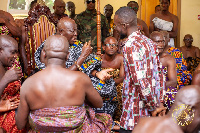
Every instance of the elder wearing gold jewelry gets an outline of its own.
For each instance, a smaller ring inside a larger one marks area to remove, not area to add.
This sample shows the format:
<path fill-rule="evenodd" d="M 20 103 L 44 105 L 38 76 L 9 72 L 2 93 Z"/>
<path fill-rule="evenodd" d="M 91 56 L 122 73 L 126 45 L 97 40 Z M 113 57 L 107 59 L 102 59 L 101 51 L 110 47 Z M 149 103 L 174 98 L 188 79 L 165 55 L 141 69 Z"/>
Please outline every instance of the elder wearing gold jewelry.
<path fill-rule="evenodd" d="M 190 86 L 183 87 L 177 94 L 175 99 L 175 103 L 173 105 L 171 109 L 166 116 L 162 117 L 141 118 L 136 126 L 133 130 L 132 133 L 184 133 L 198 133 L 198 131 L 200 127 L 200 91 L 199 86 L 193 85 L 188 85 Z"/>

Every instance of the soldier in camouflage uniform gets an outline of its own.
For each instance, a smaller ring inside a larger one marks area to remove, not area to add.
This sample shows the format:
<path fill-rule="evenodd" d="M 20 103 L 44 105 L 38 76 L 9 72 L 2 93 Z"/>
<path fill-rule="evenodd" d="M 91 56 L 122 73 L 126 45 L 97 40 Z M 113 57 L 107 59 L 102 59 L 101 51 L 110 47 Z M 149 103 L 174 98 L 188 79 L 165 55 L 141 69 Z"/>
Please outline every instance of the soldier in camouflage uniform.
<path fill-rule="evenodd" d="M 90 39 L 91 41 L 91 45 L 93 48 L 93 52 L 97 53 L 97 12 L 95 8 L 95 0 L 86 0 L 85 2 L 87 6 L 87 9 L 81 13 L 79 14 L 75 17 L 75 21 L 77 25 L 78 31 L 78 40 L 79 40 L 84 43 L 89 41 Z M 101 14 L 101 33 L 102 45 L 104 40 L 104 39 L 109 36 L 109 31 L 107 22 L 105 16 Z"/>

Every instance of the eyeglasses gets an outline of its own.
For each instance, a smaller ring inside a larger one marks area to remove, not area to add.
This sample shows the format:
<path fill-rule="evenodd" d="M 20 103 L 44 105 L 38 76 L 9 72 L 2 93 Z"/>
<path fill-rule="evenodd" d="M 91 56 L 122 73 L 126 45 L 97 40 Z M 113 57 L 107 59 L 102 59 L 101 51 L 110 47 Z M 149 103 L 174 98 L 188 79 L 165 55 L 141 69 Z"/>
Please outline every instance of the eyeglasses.
<path fill-rule="evenodd" d="M 104 44 L 108 47 L 118 47 L 118 44 Z"/>
<path fill-rule="evenodd" d="M 157 41 L 155 41 L 153 42 L 160 43 L 165 43 L 165 40 L 161 40 Z"/>
<path fill-rule="evenodd" d="M 134 10 L 138 10 L 138 7 L 132 7 L 134 8 L 130 7 L 129 8 Z"/>
<path fill-rule="evenodd" d="M 89 2 L 95 3 L 95 0 L 91 0 L 93 1 L 86 1 L 88 5 L 89 4 L 91 3 Z"/>
<path fill-rule="evenodd" d="M 184 41 L 193 41 L 193 39 L 184 39 Z"/>

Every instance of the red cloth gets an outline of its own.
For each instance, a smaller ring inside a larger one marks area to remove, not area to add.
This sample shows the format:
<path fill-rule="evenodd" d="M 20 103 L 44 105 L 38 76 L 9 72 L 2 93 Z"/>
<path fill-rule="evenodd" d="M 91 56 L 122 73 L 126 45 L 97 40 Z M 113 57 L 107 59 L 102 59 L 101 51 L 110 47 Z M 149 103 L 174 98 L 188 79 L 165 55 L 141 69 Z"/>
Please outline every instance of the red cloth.
<path fill-rule="evenodd" d="M 15 123 L 16 123 L 15 120 L 15 110 L 13 110 L 9 111 L 0 113 L 0 127 L 4 129 L 8 133 L 18 133 L 25 132 L 25 130 L 18 130 Z M 1 97 L 4 97 L 2 96 L 6 95 L 6 99 L 10 99 L 16 96 L 17 96 L 16 100 L 19 99 L 19 91 L 21 86 L 21 82 L 20 81 L 16 81 L 14 82 L 13 82 L 9 84 L 8 84 L 7 88 L 5 88 L 3 93 Z"/>

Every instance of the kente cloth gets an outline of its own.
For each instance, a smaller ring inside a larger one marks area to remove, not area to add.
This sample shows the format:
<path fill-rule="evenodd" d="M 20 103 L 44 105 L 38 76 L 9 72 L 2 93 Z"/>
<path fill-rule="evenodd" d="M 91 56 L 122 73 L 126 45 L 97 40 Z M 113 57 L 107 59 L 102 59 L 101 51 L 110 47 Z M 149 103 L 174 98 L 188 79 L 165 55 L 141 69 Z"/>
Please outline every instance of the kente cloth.
<path fill-rule="evenodd" d="M 186 59 L 187 63 L 189 67 L 188 68 L 188 69 L 193 76 L 193 73 L 200 62 L 200 58 L 196 57 L 197 58 L 189 57 L 187 58 Z"/>
<path fill-rule="evenodd" d="M 168 49 L 168 53 L 170 54 L 175 58 L 176 62 L 177 78 L 177 88 L 178 90 L 185 86 L 189 85 L 192 79 L 192 75 L 191 74 L 188 70 L 187 67 L 187 63 L 183 56 L 182 52 L 177 48 L 171 47 Z"/>
<path fill-rule="evenodd" d="M 153 22 L 155 27 L 161 30 L 168 31 L 172 31 L 173 27 L 173 22 L 171 22 L 161 19 L 157 17 L 156 17 L 152 20 Z M 170 38 L 170 40 L 168 44 L 170 46 L 174 47 L 174 38 Z"/>
<path fill-rule="evenodd" d="M 8 35 L 10 33 L 8 27 L 4 25 L 0 25 L 0 35 Z"/>
<path fill-rule="evenodd" d="M 90 11 L 86 9 L 86 10 L 77 15 L 74 19 L 77 25 L 77 32 L 78 32 L 77 36 L 78 40 L 79 40 L 84 43 L 90 41 L 91 41 L 91 47 L 93 47 L 93 53 L 96 53 L 97 51 L 97 11 Z M 109 30 L 107 21 L 105 16 L 101 14 L 101 42 L 103 43 L 105 39 L 105 38 L 109 36 Z"/>
<path fill-rule="evenodd" d="M 86 59 L 82 65 L 80 66 L 83 72 L 88 75 L 91 79 L 93 85 L 96 90 L 98 91 L 101 96 L 107 99 L 112 99 L 105 102 L 104 101 L 103 107 L 105 110 L 96 111 L 97 113 L 101 112 L 111 114 L 113 113 L 117 102 L 112 100 L 115 99 L 117 95 L 116 86 L 115 87 L 115 82 L 112 78 L 108 80 L 105 81 L 107 82 L 100 81 L 98 78 L 91 75 L 91 71 L 94 70 L 101 71 L 101 58 L 93 54 L 90 54 Z M 69 56 L 67 61 L 66 62 L 66 68 L 68 68 L 74 64 L 76 60 L 80 57 L 82 50 L 83 45 L 80 41 L 76 41 L 69 49 Z M 36 64 L 39 69 L 43 69 L 45 68 L 45 64 L 43 63 L 41 63 L 40 58 L 41 52 L 45 42 L 43 42 L 38 48 L 35 53 L 35 60 Z"/>
<path fill-rule="evenodd" d="M 171 107 L 175 100 L 175 97 L 178 91 L 178 89 L 174 87 L 171 86 L 167 87 L 166 85 L 165 91 L 166 93 L 164 97 L 164 103 L 167 107 L 169 111 Z M 167 67 L 163 67 L 163 71 L 167 82 L 169 79 L 168 78 L 167 71 Z"/>
<path fill-rule="evenodd" d="M 33 111 L 30 112 L 29 117 L 29 123 L 32 129 L 33 130 L 37 132 L 43 133 L 44 132 L 60 132 L 64 131 L 68 133 L 79 133 L 77 132 L 86 133 L 110 133 L 112 124 L 112 119 L 110 115 L 103 113 L 97 114 L 93 111 L 91 107 L 83 105 L 84 106 L 72 106 L 64 107 L 46 108 L 40 109 Z"/>
<path fill-rule="evenodd" d="M 15 122 L 15 110 L 13 110 L 9 111 L 0 113 L 0 127 L 4 129 L 7 133 L 18 133 L 25 132 L 25 129 L 21 130 L 18 130 L 16 125 Z M 2 98 L 5 94 L 6 96 L 5 100 L 6 99 L 10 99 L 16 96 L 17 96 L 16 100 L 19 99 L 20 95 L 19 90 L 20 92 L 21 82 L 19 81 L 14 81 L 16 82 L 9 83 L 7 87 L 4 90 L 2 95 L 1 96 Z"/>
<path fill-rule="evenodd" d="M 165 87 L 165 79 L 164 75 L 160 61 L 155 43 L 150 39 L 144 35 L 137 31 L 130 34 L 123 47 L 124 65 L 125 77 L 123 82 L 122 99 L 122 103 L 123 107 L 122 114 L 120 121 L 120 127 L 126 130 L 132 130 L 138 122 L 141 117 L 147 117 L 151 115 L 149 111 L 153 111 L 158 106 L 160 102 L 163 102 L 163 94 Z"/>

